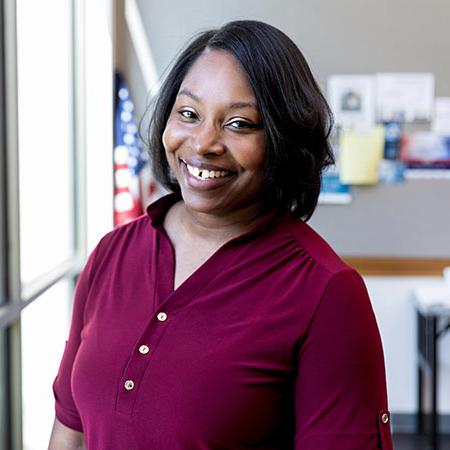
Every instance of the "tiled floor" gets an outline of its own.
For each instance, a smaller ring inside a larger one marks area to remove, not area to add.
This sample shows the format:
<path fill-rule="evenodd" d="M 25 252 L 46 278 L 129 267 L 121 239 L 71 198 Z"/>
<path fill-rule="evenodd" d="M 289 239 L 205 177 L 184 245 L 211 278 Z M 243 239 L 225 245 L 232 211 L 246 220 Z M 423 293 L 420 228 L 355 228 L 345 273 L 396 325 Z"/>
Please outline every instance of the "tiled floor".
<path fill-rule="evenodd" d="M 425 437 L 412 434 L 397 434 L 393 436 L 393 440 L 394 450 L 428 450 L 432 447 L 429 446 L 429 440 Z M 450 435 L 446 435 L 441 438 L 439 445 L 439 450 L 450 450 Z"/>

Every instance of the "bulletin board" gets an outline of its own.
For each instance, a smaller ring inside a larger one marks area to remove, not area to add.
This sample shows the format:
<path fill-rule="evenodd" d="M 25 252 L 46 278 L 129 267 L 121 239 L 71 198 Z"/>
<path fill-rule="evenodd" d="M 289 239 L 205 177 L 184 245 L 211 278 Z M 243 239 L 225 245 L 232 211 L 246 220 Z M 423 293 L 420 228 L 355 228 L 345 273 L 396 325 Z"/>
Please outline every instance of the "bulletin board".
<path fill-rule="evenodd" d="M 450 54 L 447 22 L 450 17 L 450 3 L 433 0 L 426 2 L 392 2 L 385 0 L 374 2 L 351 2 L 346 0 L 342 2 L 305 3 L 301 16 L 309 18 L 297 32 L 296 41 L 305 53 L 324 91 L 329 77 L 338 74 L 374 74 L 382 72 L 412 72 L 433 73 L 435 81 L 435 97 L 450 97 L 450 64 L 446 55 Z M 319 205 L 310 223 L 333 247 L 345 259 L 363 273 L 377 275 L 441 275 L 443 266 L 450 265 L 450 178 L 444 179 L 410 179 L 399 185 L 351 186 L 351 203 L 340 205 Z"/>

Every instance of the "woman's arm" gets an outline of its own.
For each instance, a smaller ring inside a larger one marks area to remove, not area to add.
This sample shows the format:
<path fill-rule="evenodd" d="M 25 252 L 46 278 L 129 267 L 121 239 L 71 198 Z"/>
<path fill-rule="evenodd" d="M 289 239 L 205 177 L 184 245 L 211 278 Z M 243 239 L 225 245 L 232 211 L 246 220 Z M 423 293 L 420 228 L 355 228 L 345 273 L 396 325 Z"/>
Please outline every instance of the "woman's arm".
<path fill-rule="evenodd" d="M 53 384 L 53 389 L 55 397 L 55 404 L 56 416 L 60 418 L 67 426 L 55 417 L 55 419 L 49 443 L 49 450 L 86 450 L 82 430 L 82 425 L 80 417 L 72 395 L 71 382 L 73 364 L 81 341 L 81 334 L 84 324 L 84 315 L 93 268 L 94 264 L 95 256 L 98 252 L 99 244 L 91 254 L 85 266 L 78 279 L 75 291 L 71 324 L 68 341 L 67 341 L 57 375 Z"/>
<path fill-rule="evenodd" d="M 50 439 L 48 450 L 86 450 L 83 433 L 77 431 L 67 427 L 60 422 L 56 417 L 55 419 Z"/>
<path fill-rule="evenodd" d="M 298 357 L 298 371 L 296 383 L 296 450 L 312 450 L 358 449 L 363 450 L 392 450 L 389 414 L 387 410 L 387 401 L 383 353 L 379 333 L 368 295 L 361 277 L 353 270 L 345 270 L 334 275 L 330 281 L 301 346 Z"/>

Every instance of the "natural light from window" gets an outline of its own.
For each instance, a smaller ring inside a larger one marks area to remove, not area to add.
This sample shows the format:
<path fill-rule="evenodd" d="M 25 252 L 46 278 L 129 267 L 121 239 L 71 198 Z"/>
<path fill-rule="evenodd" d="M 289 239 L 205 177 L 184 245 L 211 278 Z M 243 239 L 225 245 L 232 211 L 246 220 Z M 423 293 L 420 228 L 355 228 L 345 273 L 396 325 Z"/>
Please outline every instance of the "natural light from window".
<path fill-rule="evenodd" d="M 71 76 L 71 2 L 56 0 L 17 0 L 18 107 L 19 139 L 20 192 L 21 277 L 24 284 L 49 271 L 72 255 L 72 216 L 73 212 L 71 168 L 72 161 L 71 108 L 72 101 Z"/>

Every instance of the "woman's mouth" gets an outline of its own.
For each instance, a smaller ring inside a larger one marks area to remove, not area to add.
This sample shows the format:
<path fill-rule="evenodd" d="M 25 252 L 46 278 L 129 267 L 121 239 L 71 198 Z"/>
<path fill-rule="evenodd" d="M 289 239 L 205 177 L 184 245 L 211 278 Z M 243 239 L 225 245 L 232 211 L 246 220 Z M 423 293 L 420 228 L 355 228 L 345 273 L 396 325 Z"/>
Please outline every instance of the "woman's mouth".
<path fill-rule="evenodd" d="M 190 174 L 196 178 L 201 180 L 205 180 L 213 178 L 223 178 L 227 176 L 231 175 L 231 172 L 226 170 L 214 170 L 200 169 L 199 167 L 193 166 L 187 163 L 185 163 L 188 170 Z"/>
<path fill-rule="evenodd" d="M 180 160 L 182 168 L 182 172 L 185 174 L 187 183 L 192 186 L 191 187 L 203 189 L 214 189 L 226 183 L 236 174 L 231 171 L 217 168 L 213 169 L 200 167 L 190 164 L 183 160 Z"/>

